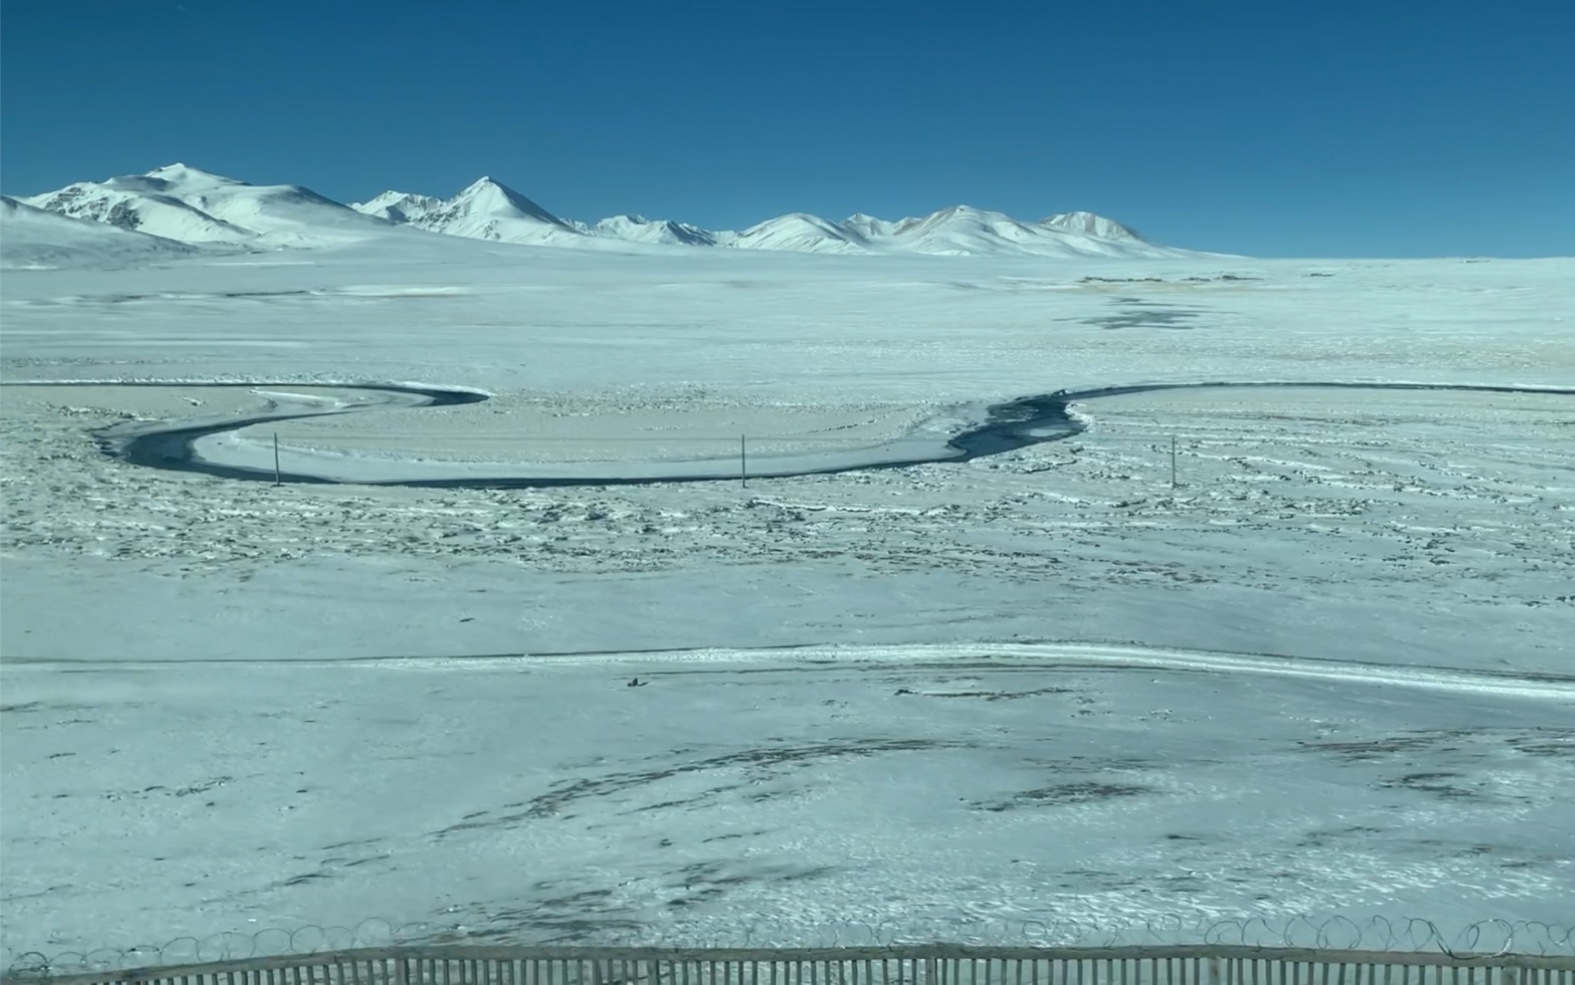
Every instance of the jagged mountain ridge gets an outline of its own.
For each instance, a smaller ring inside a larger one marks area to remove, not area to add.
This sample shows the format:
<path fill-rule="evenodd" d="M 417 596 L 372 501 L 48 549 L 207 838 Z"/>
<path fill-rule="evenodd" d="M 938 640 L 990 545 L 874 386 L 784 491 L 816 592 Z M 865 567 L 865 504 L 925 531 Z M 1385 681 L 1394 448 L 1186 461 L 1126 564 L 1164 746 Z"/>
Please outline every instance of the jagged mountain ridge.
<path fill-rule="evenodd" d="M 999 213 L 958 205 L 926 216 L 887 221 L 858 213 L 839 223 L 801 212 L 770 219 L 741 231 L 713 231 L 687 224 L 632 215 L 619 216 L 592 223 L 562 219 L 492 178 L 482 178 L 449 200 L 391 190 L 351 208 L 382 218 L 449 235 L 539 245 L 590 245 L 565 238 L 565 232 L 591 238 L 640 243 L 839 254 L 900 252 L 941 255 L 1146 256 L 1185 256 L 1189 253 L 1149 243 L 1134 230 L 1114 220 L 1087 212 L 1060 213 L 1033 224 Z"/>
<path fill-rule="evenodd" d="M 488 176 L 480 179 L 449 199 L 389 190 L 366 202 L 343 205 L 298 185 L 255 185 L 176 164 L 142 174 L 73 184 L 59 190 L 20 199 L 23 204 L 71 218 L 93 221 L 186 244 L 232 244 L 251 247 L 316 246 L 369 238 L 405 227 L 472 239 L 528 245 L 632 249 L 619 244 L 766 250 L 837 254 L 902 253 L 942 255 L 1020 255 L 1058 257 L 1182 257 L 1196 254 L 1150 243 L 1124 224 L 1089 212 L 1063 212 L 1034 223 L 1000 213 L 957 205 L 928 215 L 889 221 L 858 213 L 838 222 L 805 213 L 786 214 L 739 231 L 713 231 L 682 223 L 627 214 L 590 223 L 561 219 L 529 198 Z"/>

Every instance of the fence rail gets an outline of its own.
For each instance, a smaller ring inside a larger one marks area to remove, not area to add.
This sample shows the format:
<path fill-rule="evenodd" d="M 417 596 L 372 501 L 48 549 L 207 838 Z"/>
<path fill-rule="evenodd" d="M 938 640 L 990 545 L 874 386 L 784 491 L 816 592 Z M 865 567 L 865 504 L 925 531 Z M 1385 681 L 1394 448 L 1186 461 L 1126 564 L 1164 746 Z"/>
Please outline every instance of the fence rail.
<path fill-rule="evenodd" d="M 1211 945 L 1143 946 L 1082 948 L 978 947 L 958 945 L 777 949 L 461 946 L 390 947 L 58 975 L 44 968 L 6 973 L 4 985 L 284 985 L 1575 985 L 1575 956 L 1492 953 L 1401 952 Z"/>

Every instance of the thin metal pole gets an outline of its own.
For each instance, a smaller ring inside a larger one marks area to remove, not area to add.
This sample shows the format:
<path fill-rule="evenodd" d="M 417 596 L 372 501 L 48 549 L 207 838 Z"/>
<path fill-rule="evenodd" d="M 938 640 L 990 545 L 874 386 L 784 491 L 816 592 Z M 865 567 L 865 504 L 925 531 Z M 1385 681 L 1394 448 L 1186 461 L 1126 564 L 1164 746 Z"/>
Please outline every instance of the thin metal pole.
<path fill-rule="evenodd" d="M 274 432 L 273 437 L 274 462 L 275 468 L 275 487 L 281 484 L 280 468 L 279 447 L 277 432 Z"/>
<path fill-rule="evenodd" d="M 1170 458 L 1171 472 L 1171 487 L 1173 491 L 1177 486 L 1177 437 L 1173 433 L 1172 437 Z"/>
<path fill-rule="evenodd" d="M 747 460 L 746 437 L 743 435 L 740 436 L 740 474 L 742 487 L 747 487 Z"/>

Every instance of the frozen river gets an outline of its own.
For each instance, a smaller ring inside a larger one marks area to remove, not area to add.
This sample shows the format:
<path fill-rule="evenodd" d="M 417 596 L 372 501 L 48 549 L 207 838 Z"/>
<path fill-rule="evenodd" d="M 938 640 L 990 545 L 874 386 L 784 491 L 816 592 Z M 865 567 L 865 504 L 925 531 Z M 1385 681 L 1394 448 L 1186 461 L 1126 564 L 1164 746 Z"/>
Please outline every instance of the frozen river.
<path fill-rule="evenodd" d="M 578 255 L 441 241 L 412 257 L 386 245 L 277 258 L 201 259 L 132 271 L 6 271 L 0 379 L 107 384 L 1 387 L 0 713 L 0 919 L 10 951 L 63 952 L 300 927 L 419 926 L 427 939 L 818 943 L 901 934 L 1023 943 L 1035 926 L 1088 942 L 1151 926 L 1180 939 L 1222 922 L 1428 921 L 1450 941 L 1485 920 L 1558 924 L 1575 894 L 1575 651 L 1575 500 L 1571 262 L 1162 261 L 1131 268 L 957 259 Z M 104 453 L 97 442 L 158 434 L 165 453 L 268 482 L 139 465 Z M 672 475 L 732 475 L 742 434 L 753 473 L 802 466 L 807 475 L 679 484 Z M 421 391 L 464 389 L 488 399 L 436 407 Z M 286 474 L 335 480 L 271 485 L 274 431 Z M 1300 381 L 1365 385 L 1184 386 L 1195 381 Z M 1158 306 L 1190 315 L 1171 325 L 1137 317 Z"/>

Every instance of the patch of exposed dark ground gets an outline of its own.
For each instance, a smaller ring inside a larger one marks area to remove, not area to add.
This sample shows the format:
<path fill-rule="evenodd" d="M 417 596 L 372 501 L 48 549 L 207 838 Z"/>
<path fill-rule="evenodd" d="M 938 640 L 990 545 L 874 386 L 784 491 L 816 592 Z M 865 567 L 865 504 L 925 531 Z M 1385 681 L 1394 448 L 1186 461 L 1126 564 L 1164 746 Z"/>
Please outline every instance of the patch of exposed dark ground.
<path fill-rule="evenodd" d="M 1016 809 L 1063 806 L 1105 802 L 1113 799 L 1139 796 L 1156 792 L 1154 788 L 1134 784 L 1096 781 L 1076 781 L 1046 787 L 1022 791 L 998 799 L 975 802 L 972 806 L 978 809 L 994 812 L 1003 812 Z"/>
<path fill-rule="evenodd" d="M 1296 744 L 1303 751 L 1331 754 L 1347 762 L 1384 761 L 1410 753 L 1465 753 L 1465 746 L 1477 746 L 1472 752 L 1479 752 L 1483 743 L 1499 744 L 1520 754 L 1547 757 L 1563 757 L 1575 760 L 1575 728 L 1542 727 L 1521 729 L 1501 728 L 1416 730 L 1370 739 L 1343 741 L 1301 741 Z"/>

